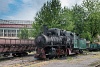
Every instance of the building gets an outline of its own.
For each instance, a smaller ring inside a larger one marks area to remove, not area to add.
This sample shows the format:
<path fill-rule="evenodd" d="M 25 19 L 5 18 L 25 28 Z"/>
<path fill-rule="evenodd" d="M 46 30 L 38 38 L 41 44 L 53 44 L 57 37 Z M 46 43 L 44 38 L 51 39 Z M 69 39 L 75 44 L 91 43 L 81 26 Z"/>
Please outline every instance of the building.
<path fill-rule="evenodd" d="M 18 35 L 21 29 L 25 27 L 26 28 L 31 29 L 32 27 L 32 25 L 33 21 L 25 20 L 4 20 L 0 19 L 0 37 L 18 37 Z"/>

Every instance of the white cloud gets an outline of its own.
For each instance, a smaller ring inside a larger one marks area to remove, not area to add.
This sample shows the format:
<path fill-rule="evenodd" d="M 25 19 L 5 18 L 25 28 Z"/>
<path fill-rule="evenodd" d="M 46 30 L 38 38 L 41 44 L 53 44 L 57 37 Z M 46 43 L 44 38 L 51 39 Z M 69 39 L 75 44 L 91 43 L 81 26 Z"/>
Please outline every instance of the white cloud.
<path fill-rule="evenodd" d="M 47 0 L 42 1 L 40 0 L 22 0 L 23 2 L 22 6 L 19 8 L 21 8 L 18 12 L 18 13 L 12 16 L 7 16 L 6 18 L 14 20 L 34 20 L 34 19 L 36 12 L 40 10 L 40 9 Z M 61 5 L 62 7 L 67 6 L 65 7 L 70 7 L 77 3 L 77 4 L 81 4 L 83 0 L 59 0 L 61 1 Z"/>
<path fill-rule="evenodd" d="M 9 9 L 8 5 L 15 2 L 13 1 L 15 0 L 0 0 L 0 12 L 2 13 L 3 12 L 7 12 Z"/>
<path fill-rule="evenodd" d="M 77 3 L 79 6 L 81 4 L 83 0 L 60 0 L 61 2 L 61 6 L 64 7 L 64 6 L 69 7 L 73 6 Z"/>
<path fill-rule="evenodd" d="M 19 12 L 12 16 L 6 16 L 7 19 L 9 19 L 13 20 L 11 19 L 16 20 L 16 19 L 19 20 L 34 20 L 35 14 L 36 16 L 37 10 L 38 12 L 44 3 L 45 2 L 48 0 L 45 0 L 41 2 L 41 0 L 33 0 L 35 1 L 31 0 L 22 0 L 23 2 L 23 4 L 21 6 L 19 11 L 17 11 Z"/>

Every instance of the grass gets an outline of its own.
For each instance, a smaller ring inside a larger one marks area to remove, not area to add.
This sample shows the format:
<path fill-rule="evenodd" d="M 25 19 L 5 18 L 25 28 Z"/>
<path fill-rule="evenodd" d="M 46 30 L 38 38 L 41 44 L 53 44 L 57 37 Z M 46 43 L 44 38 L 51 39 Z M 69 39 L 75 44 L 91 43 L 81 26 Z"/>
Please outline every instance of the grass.
<path fill-rule="evenodd" d="M 100 65 L 100 61 L 97 61 L 92 63 L 88 66 L 93 66 Z"/>
<path fill-rule="evenodd" d="M 67 57 L 67 59 L 65 60 L 70 61 L 74 59 L 75 58 L 71 57 Z"/>
<path fill-rule="evenodd" d="M 98 51 L 98 54 L 91 57 L 92 58 L 98 58 L 99 60 L 99 61 L 94 62 L 89 65 L 89 66 L 93 66 L 100 65 L 100 57 L 100 53 Z"/>

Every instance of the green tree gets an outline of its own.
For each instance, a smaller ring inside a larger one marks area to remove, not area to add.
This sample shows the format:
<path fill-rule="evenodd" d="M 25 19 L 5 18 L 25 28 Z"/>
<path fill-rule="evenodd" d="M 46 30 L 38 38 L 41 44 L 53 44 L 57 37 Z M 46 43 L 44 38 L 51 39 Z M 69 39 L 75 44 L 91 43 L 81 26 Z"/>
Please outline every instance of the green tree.
<path fill-rule="evenodd" d="M 85 10 L 85 11 L 87 14 L 86 13 L 85 26 L 86 32 L 89 32 L 91 37 L 91 41 L 93 41 L 96 37 L 99 33 L 100 35 L 100 1 L 98 0 L 84 0 L 83 2 L 83 6 Z"/>
<path fill-rule="evenodd" d="M 29 35 L 28 30 L 26 28 L 22 28 L 24 29 L 21 29 L 19 36 L 20 39 L 28 39 Z"/>
<path fill-rule="evenodd" d="M 61 4 L 59 0 L 50 0 L 52 1 L 47 1 L 47 3 L 45 3 L 41 9 L 36 15 L 35 20 L 33 24 L 33 28 L 34 30 L 33 31 L 34 35 L 32 36 L 35 36 L 41 32 L 42 30 L 41 29 L 43 25 L 46 25 L 50 28 L 54 27 L 59 28 L 61 27 L 60 20 L 61 22 Z"/>
<path fill-rule="evenodd" d="M 100 0 L 84 0 L 82 5 L 87 13 L 88 14 L 100 11 Z"/>
<path fill-rule="evenodd" d="M 75 27 L 74 28 L 74 32 L 76 32 L 76 33 L 81 35 L 81 33 L 84 33 L 84 20 L 86 16 L 86 14 L 83 7 L 76 4 L 75 7 L 74 5 L 72 9 L 73 13 L 73 20 Z"/>
<path fill-rule="evenodd" d="M 61 20 L 62 18 L 61 24 L 61 28 L 65 29 L 66 30 L 73 31 L 74 26 L 73 17 L 72 18 L 73 14 L 72 15 L 73 12 L 71 11 L 73 10 L 65 7 L 62 9 Z"/>

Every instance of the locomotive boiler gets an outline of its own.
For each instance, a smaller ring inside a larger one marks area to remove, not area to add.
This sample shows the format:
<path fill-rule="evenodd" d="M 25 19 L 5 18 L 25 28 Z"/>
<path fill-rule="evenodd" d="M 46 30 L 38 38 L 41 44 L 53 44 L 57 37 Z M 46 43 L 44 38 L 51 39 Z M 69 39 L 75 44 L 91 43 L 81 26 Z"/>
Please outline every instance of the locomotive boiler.
<path fill-rule="evenodd" d="M 70 54 L 79 53 L 79 52 L 82 53 L 82 49 L 85 49 L 86 44 L 85 40 L 86 41 L 85 39 L 80 39 L 76 34 L 69 31 L 67 31 L 60 29 L 56 28 L 52 28 L 48 29 L 47 27 L 44 27 L 44 31 L 39 35 L 35 38 L 35 43 L 37 48 L 36 51 L 36 57 L 39 58 L 44 58 L 42 59 L 49 58 L 58 57 L 70 55 Z"/>
<path fill-rule="evenodd" d="M 67 34 L 62 30 L 55 28 L 51 28 L 53 29 L 50 29 L 46 32 L 48 33 L 44 33 L 35 38 L 35 42 L 38 47 L 52 46 L 53 46 L 56 45 L 54 46 L 61 45 L 66 45 L 68 41 L 67 42 L 68 38 L 70 41 L 70 37 L 69 39 L 65 34 Z M 66 43 L 65 44 L 65 42 L 66 42 Z"/>

